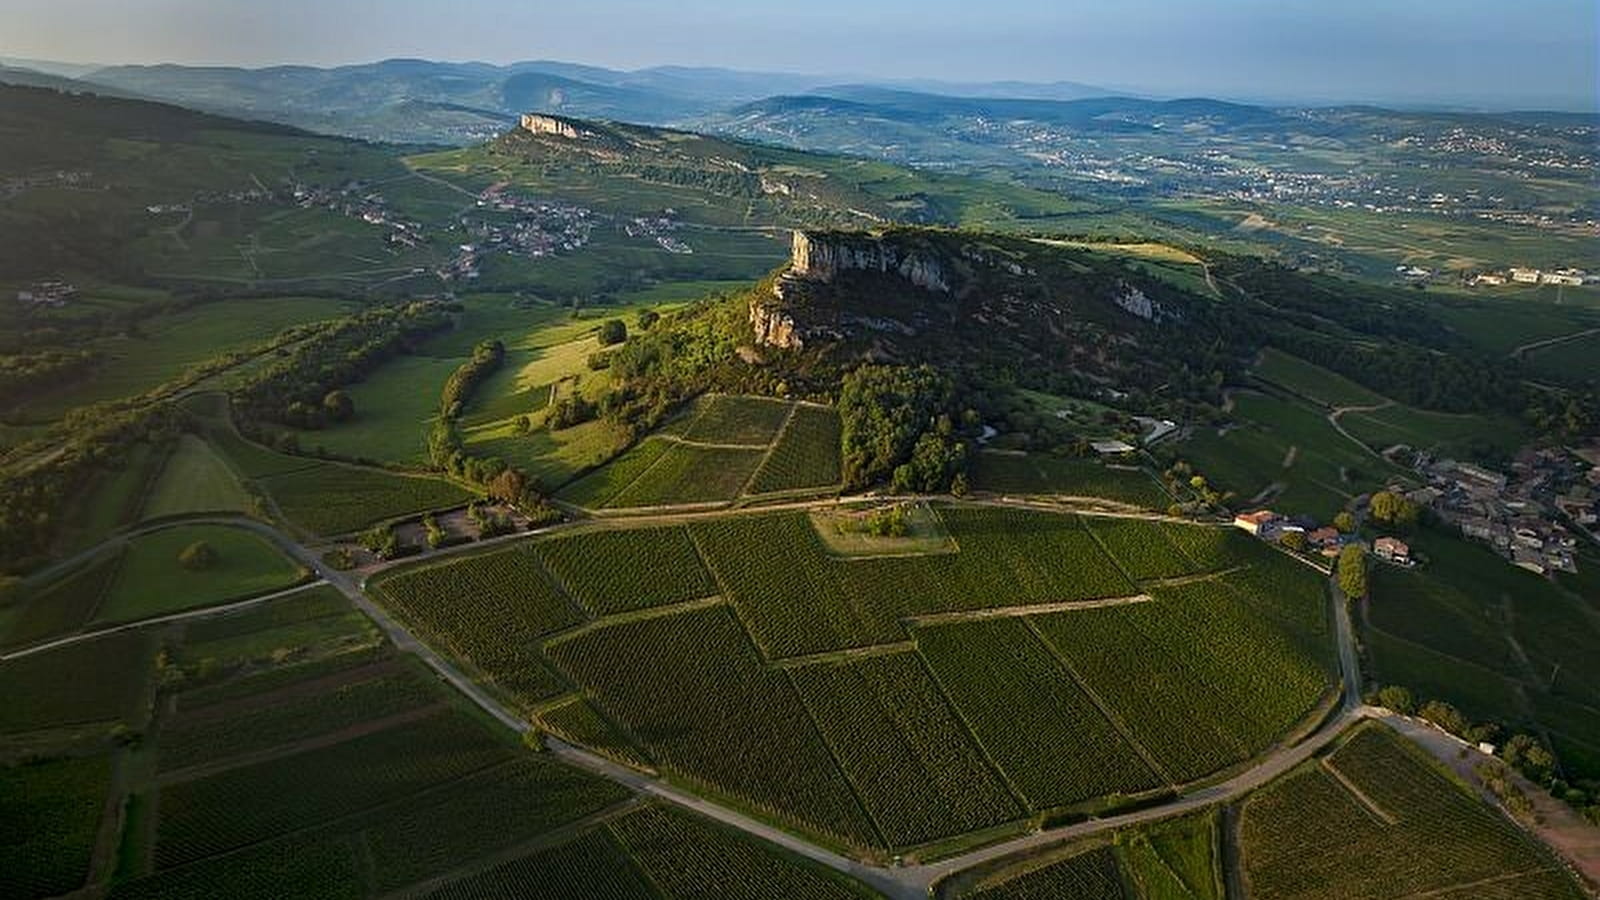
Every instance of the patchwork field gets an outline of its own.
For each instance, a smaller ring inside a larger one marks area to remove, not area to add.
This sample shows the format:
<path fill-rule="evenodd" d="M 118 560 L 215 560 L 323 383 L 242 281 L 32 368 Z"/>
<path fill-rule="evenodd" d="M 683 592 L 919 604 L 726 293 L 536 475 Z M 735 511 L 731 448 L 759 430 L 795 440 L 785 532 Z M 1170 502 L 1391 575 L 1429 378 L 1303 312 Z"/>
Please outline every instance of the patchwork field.
<path fill-rule="evenodd" d="M 285 556 L 267 539 L 243 529 L 217 525 L 179 525 L 130 539 L 118 570 L 92 616 L 94 624 L 113 624 L 218 604 L 286 588 L 308 577 L 303 568 Z M 195 544 L 210 547 L 212 562 L 192 568 L 181 563 L 180 556 Z"/>
<path fill-rule="evenodd" d="M 592 528 L 401 570 L 375 581 L 376 595 L 431 643 L 462 659 L 477 676 L 559 736 L 635 767 L 646 768 L 838 846 L 911 855 L 969 833 L 1020 830 L 1030 818 L 1052 811 L 1098 811 L 1138 801 L 1237 765 L 1281 740 L 1331 694 L 1333 657 L 1322 576 L 1272 550 L 1217 528 L 1042 513 L 969 504 L 937 506 L 948 544 L 935 551 L 861 557 L 840 555 L 826 546 L 808 513 L 722 514 L 673 525 Z"/>
<path fill-rule="evenodd" d="M 636 509 L 648 507 L 727 503 L 745 496 L 788 493 L 815 494 L 837 488 L 840 482 L 839 415 L 830 408 L 755 397 L 709 395 L 699 398 L 659 432 L 640 441 L 618 457 L 560 490 L 558 497 L 589 509 Z"/>

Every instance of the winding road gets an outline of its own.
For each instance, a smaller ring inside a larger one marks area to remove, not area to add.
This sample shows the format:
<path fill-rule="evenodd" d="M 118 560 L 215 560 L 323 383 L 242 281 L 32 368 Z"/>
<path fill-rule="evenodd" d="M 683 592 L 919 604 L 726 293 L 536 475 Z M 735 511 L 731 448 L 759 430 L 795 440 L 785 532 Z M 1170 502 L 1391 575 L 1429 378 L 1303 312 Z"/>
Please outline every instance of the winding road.
<path fill-rule="evenodd" d="M 937 881 L 973 866 L 1125 827 L 1178 816 L 1242 797 L 1315 755 L 1356 722 L 1366 719 L 1393 720 L 1402 733 L 1411 734 L 1418 726 L 1391 713 L 1359 704 L 1361 677 L 1348 605 L 1331 579 L 1329 593 L 1341 676 L 1341 703 L 1313 732 L 1295 743 L 1277 748 L 1247 769 L 1222 782 L 1198 787 L 1161 805 L 1024 835 L 931 863 L 884 867 L 853 859 L 729 807 L 713 802 L 660 777 L 632 769 L 547 735 L 548 750 L 570 764 L 650 796 L 684 807 L 857 879 L 895 900 L 926 900 Z M 222 606 L 183 612 L 64 638 L 14 651 L 0 659 L 13 659 L 109 633 L 161 623 L 222 614 L 270 602 L 318 584 L 330 584 L 373 620 L 400 651 L 414 654 L 444 680 L 496 720 L 519 734 L 532 726 L 438 652 L 420 640 L 365 594 L 366 577 L 333 569 L 322 561 L 321 554 L 267 523 L 243 516 L 207 516 L 165 522 L 121 534 L 52 568 L 54 572 L 139 535 L 187 524 L 202 523 L 237 526 L 265 537 L 316 575 L 316 580 L 291 589 Z M 554 525 L 532 532 L 506 536 L 508 540 L 590 524 L 582 521 Z M 479 543 L 436 552 L 429 558 L 482 548 Z M 641 518 L 651 520 L 700 517 L 707 513 L 697 512 L 676 516 L 654 515 Z M 987 504 L 1039 506 L 1033 503 L 988 499 Z M 367 576 L 390 565 L 417 562 L 414 557 L 367 571 Z M 1145 519 L 1166 520 L 1165 516 L 1144 513 Z M 805 504 L 780 504 L 784 508 Z"/>

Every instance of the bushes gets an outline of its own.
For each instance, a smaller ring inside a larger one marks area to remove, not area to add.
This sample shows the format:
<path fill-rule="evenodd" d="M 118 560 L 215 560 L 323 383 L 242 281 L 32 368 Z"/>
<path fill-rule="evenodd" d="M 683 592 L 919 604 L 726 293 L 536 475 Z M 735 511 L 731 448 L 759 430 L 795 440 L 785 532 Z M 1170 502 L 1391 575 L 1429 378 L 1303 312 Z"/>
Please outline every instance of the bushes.
<path fill-rule="evenodd" d="M 954 393 L 951 379 L 929 366 L 909 367 L 865 365 L 847 374 L 842 380 L 838 406 L 842 421 L 843 474 L 848 485 L 859 488 L 887 478 L 903 465 L 916 463 L 904 476 L 908 483 L 924 484 L 942 477 L 954 451 L 944 446 L 954 428 L 947 414 Z M 925 447 L 921 445 L 925 436 L 931 440 Z"/>

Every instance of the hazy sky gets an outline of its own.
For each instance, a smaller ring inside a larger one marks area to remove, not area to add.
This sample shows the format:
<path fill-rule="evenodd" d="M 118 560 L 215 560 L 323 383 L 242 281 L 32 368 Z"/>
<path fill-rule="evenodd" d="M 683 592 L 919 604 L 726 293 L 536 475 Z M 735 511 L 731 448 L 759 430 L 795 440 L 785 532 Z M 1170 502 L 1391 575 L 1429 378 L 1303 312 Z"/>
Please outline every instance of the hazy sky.
<path fill-rule="evenodd" d="M 1073 80 L 1173 94 L 1205 94 L 1252 98 L 1469 102 L 1496 105 L 1593 106 L 1597 83 L 1597 0 L 972 0 L 453 0 L 0 0 L 0 54 L 86 62 L 171 62 L 259 66 L 284 63 L 335 64 L 402 56 L 499 62 L 556 59 L 627 68 L 664 64 L 728 66 L 747 69 L 969 80 Z"/>

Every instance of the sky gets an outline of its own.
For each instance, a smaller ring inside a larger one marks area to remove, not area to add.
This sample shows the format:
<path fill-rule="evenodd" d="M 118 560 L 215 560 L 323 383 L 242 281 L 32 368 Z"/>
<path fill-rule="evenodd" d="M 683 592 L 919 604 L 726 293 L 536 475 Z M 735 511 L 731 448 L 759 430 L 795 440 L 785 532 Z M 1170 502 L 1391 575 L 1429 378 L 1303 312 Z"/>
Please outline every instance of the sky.
<path fill-rule="evenodd" d="M 1172 96 L 1204 95 L 1252 100 L 1442 103 L 1491 107 L 1595 108 L 1600 7 L 1596 0 L 920 0 L 232 0 L 3 0 L 0 4 L 0 55 L 78 62 L 255 65 L 292 64 L 334 65 L 398 57 L 499 62 L 554 59 L 620 68 L 672 64 L 879 78 L 1070 81 Z"/>

